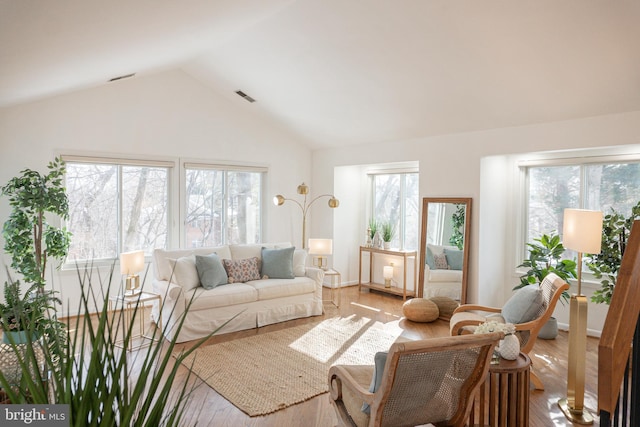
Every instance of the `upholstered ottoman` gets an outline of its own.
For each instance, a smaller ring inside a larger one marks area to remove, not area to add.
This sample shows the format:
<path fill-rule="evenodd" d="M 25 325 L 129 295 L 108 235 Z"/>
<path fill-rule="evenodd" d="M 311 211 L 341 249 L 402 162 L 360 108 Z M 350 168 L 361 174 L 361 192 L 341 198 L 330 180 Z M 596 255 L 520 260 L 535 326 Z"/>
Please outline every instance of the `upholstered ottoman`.
<path fill-rule="evenodd" d="M 403 315 L 409 320 L 415 322 L 432 322 L 439 318 L 439 310 L 436 304 L 428 299 L 420 298 L 414 298 L 407 301 L 403 304 Z"/>

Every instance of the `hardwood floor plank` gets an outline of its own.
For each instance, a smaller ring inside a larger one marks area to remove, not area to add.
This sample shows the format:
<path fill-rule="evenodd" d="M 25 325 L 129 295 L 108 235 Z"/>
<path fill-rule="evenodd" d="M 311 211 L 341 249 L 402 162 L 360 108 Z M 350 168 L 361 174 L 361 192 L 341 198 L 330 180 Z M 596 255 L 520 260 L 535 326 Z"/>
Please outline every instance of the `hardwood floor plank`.
<path fill-rule="evenodd" d="M 239 426 L 254 427 L 306 426 L 328 427 L 337 425 L 337 419 L 326 393 L 304 402 L 268 415 L 251 418 L 230 403 L 207 385 L 201 385 L 191 397 L 190 419 L 186 420 L 185 425 L 193 425 L 197 421 L 198 425 L 218 427 L 235 427 Z M 449 322 L 440 320 L 430 323 L 419 324 L 402 319 L 402 299 L 390 295 L 364 291 L 359 293 L 356 287 L 342 288 L 342 305 L 338 308 L 327 302 L 324 315 L 305 319 L 299 319 L 252 330 L 214 336 L 204 345 L 260 334 L 310 322 L 315 322 L 338 315 L 364 317 L 383 323 L 390 328 L 400 328 L 405 339 L 419 339 L 449 335 Z M 566 396 L 567 354 L 567 333 L 561 331 L 555 340 L 538 340 L 531 355 L 532 362 L 545 387 L 545 391 L 531 391 L 530 400 L 530 423 L 531 427 L 568 426 L 573 424 L 567 421 L 557 405 L 557 400 Z M 587 344 L 585 405 L 595 416 L 597 405 L 597 377 L 596 373 L 598 339 L 590 337 Z M 325 289 L 325 298 L 329 299 L 329 290 Z M 595 426 L 600 425 L 596 416 Z M 182 373 L 186 373 L 186 368 L 181 368 Z"/>

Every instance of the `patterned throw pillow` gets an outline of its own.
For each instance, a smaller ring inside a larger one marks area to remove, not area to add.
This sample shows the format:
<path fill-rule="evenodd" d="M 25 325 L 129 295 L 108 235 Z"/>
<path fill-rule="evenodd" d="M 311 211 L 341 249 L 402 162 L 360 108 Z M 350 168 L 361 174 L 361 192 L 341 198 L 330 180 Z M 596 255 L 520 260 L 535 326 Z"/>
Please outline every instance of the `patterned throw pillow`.
<path fill-rule="evenodd" d="M 230 283 L 246 282 L 252 280 L 258 280 L 261 278 L 259 268 L 258 257 L 253 257 L 251 258 L 236 260 L 223 259 L 223 263 L 228 276 L 229 282 Z"/>
<path fill-rule="evenodd" d="M 447 262 L 446 256 L 443 252 L 443 254 L 433 254 L 434 260 L 434 264 L 436 269 L 449 269 L 449 266 Z"/>

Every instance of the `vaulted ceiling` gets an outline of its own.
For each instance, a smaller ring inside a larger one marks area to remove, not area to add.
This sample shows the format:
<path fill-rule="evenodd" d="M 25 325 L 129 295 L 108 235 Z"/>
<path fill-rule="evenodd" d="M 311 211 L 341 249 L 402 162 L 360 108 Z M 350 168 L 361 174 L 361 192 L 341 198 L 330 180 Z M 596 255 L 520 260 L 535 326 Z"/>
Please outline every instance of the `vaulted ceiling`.
<path fill-rule="evenodd" d="M 640 110 L 640 2 L 635 0 L 597 1 L 571 0 L 298 0 L 115 0 L 96 2 L 81 0 L 0 0 L 0 108 L 105 84 L 113 77 L 134 73 L 137 77 L 177 67 L 255 114 L 264 115 L 293 132 L 312 148 L 397 140 L 545 122 Z M 240 89 L 258 101 L 251 104 L 235 95 Z"/>

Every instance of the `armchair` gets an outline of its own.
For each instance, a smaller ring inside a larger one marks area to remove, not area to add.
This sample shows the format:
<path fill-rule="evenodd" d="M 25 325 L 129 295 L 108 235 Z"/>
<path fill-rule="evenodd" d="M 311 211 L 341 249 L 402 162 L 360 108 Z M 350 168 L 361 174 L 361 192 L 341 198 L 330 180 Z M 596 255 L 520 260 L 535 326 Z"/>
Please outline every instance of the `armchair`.
<path fill-rule="evenodd" d="M 536 317 L 532 320 L 521 323 L 515 323 L 516 333 L 520 341 L 521 352 L 528 354 L 532 349 L 537 339 L 538 334 L 543 325 L 549 320 L 562 293 L 569 289 L 569 285 L 562 279 L 554 273 L 549 273 L 539 285 L 542 296 L 542 305 Z M 502 315 L 502 308 L 497 308 L 471 304 L 465 304 L 458 307 L 454 312 L 450 321 L 450 332 L 452 336 L 472 333 L 476 326 L 489 320 L 493 320 L 504 323 L 505 319 Z M 544 390 L 544 385 L 532 369 L 531 374 L 531 380 L 537 390 Z"/>
<path fill-rule="evenodd" d="M 330 368 L 329 375 L 330 398 L 339 418 L 346 426 L 412 426 L 431 423 L 437 426 L 464 426 L 468 420 L 470 409 L 478 387 L 483 384 L 486 377 L 494 347 L 503 336 L 501 333 L 493 333 L 428 339 L 393 344 L 390 348 L 377 390 L 373 392 L 367 391 L 374 372 L 374 366 L 348 365 L 337 365 Z M 370 405 L 370 416 L 361 410 L 364 402 Z"/>

